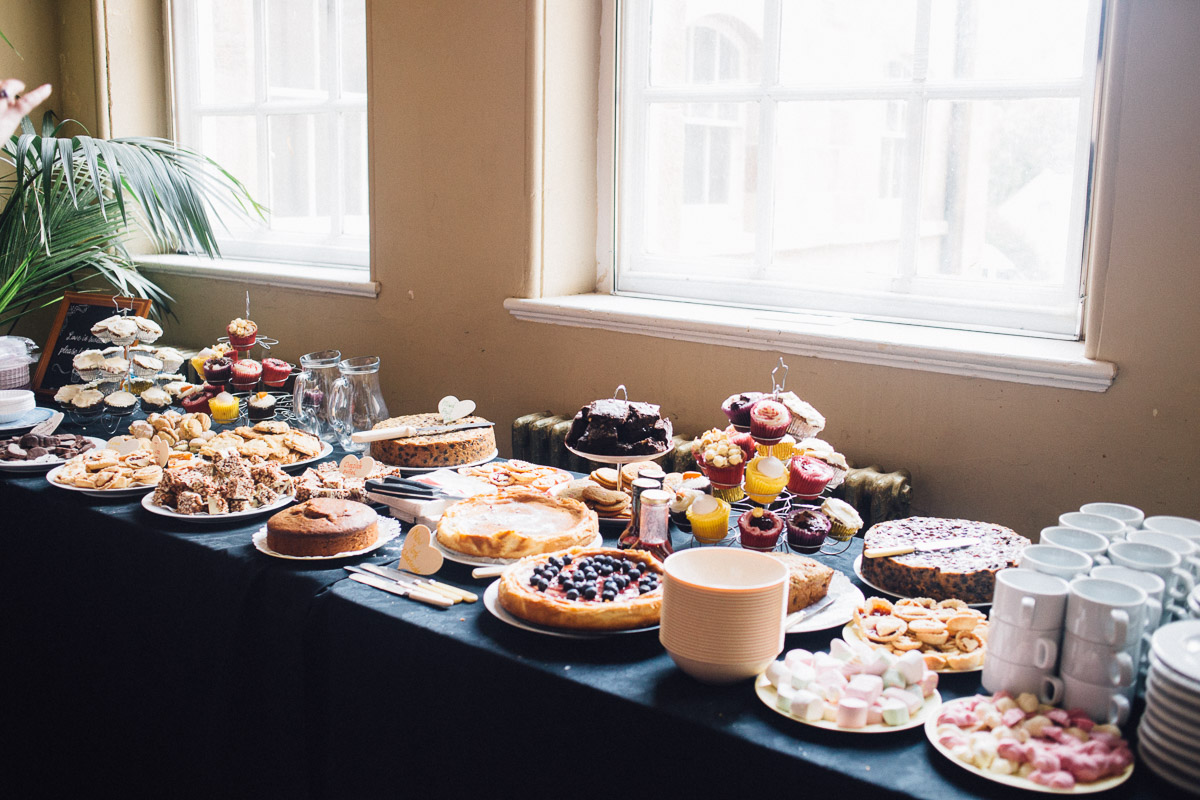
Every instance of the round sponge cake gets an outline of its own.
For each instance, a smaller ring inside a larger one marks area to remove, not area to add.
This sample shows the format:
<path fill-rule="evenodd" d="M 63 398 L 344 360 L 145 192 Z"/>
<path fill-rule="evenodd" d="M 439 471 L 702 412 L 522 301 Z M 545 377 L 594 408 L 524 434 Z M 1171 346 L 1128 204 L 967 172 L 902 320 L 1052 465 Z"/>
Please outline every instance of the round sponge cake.
<path fill-rule="evenodd" d="M 485 427 L 424 436 L 372 442 L 371 455 L 377 460 L 392 466 L 420 468 L 453 467 L 481 461 L 493 457 L 497 448 L 493 427 Z M 427 413 L 390 418 L 375 425 L 374 429 L 410 426 L 418 428 L 437 427 L 445 425 L 439 413 Z M 481 417 L 470 416 L 454 421 L 451 425 L 488 422 Z"/>
<path fill-rule="evenodd" d="M 372 508 L 361 503 L 333 498 L 314 498 L 277 513 L 267 521 L 267 546 L 276 553 L 295 556 L 327 556 L 364 549 L 376 541 L 378 534 L 377 514 Z"/>

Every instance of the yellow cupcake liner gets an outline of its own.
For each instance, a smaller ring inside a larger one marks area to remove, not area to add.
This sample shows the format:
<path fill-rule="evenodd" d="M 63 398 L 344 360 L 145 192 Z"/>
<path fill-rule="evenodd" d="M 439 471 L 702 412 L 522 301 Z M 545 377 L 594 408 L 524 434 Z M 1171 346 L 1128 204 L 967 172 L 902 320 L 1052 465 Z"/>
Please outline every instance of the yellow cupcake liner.
<path fill-rule="evenodd" d="M 857 532 L 860 527 L 851 526 L 837 520 L 830 516 L 831 527 L 830 536 L 838 541 L 845 541 L 853 537 Z"/>
<path fill-rule="evenodd" d="M 789 437 L 785 437 L 785 439 L 778 443 L 773 445 L 756 444 L 757 455 L 760 457 L 773 456 L 786 463 L 794 453 L 796 442 L 793 440 L 789 441 Z"/>
<path fill-rule="evenodd" d="M 717 510 L 703 515 L 694 515 L 689 507 L 687 516 L 692 525 L 692 533 L 699 540 L 703 542 L 718 542 L 726 538 L 729 532 L 730 505 L 723 500 L 718 499 L 719 506 Z"/>
<path fill-rule="evenodd" d="M 746 494 L 741 486 L 727 487 L 721 487 L 713 486 L 713 496 L 728 503 L 736 502 L 744 498 Z"/>

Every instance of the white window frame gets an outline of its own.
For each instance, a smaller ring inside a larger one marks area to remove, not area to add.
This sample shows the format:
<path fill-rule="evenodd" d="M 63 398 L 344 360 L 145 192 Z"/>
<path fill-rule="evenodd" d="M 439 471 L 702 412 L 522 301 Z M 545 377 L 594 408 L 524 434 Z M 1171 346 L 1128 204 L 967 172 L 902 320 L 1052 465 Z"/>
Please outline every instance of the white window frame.
<path fill-rule="evenodd" d="M 274 114 L 325 114 L 328 123 L 323 137 L 329 144 L 325 151 L 334 155 L 335 195 L 329 235 L 259 229 L 234 238 L 218 226 L 217 239 L 223 255 L 233 262 L 268 262 L 318 265 L 324 269 L 341 267 L 364 276 L 349 282 L 361 284 L 370 265 L 370 236 L 340 235 L 345 204 L 343 175 L 345 150 L 339 115 L 346 112 L 362 112 L 367 118 L 367 95 L 341 93 L 342 36 L 340 11 L 343 0 L 330 0 L 327 13 L 328 41 L 321 64 L 330 90 L 324 101 L 267 99 L 265 0 L 252 0 L 255 20 L 255 98 L 253 103 L 201 104 L 196 76 L 195 40 L 189 27 L 201 0 L 170 0 L 170 9 L 176 138 L 184 145 L 203 151 L 200 119 L 205 116 L 237 115 L 258 117 L 258 184 L 264 193 L 269 185 L 269 131 L 266 118 Z M 175 266 L 169 258 L 159 260 L 164 268 Z M 269 207 L 269 197 L 254 197 L 259 202 Z M 252 264 L 241 271 L 256 272 Z M 346 283 L 335 278 L 332 283 Z"/>
<path fill-rule="evenodd" d="M 630 252 L 640 250 L 642 211 L 621 199 L 621 187 L 645 185 L 638 161 L 618 163 L 615 151 L 606 151 L 602 130 L 599 174 L 602 183 L 611 182 L 617 212 L 600 208 L 598 286 L 620 296 L 670 299 L 753 308 L 792 309 L 808 314 L 829 314 L 864 319 L 1078 340 L 1083 330 L 1082 303 L 1088 272 L 1088 223 L 1094 218 L 1095 194 L 1087 208 L 1088 188 L 1094 181 L 1096 138 L 1104 88 L 1097 59 L 1104 57 L 1106 17 L 1112 17 L 1107 0 L 1094 0 L 1089 18 L 1090 35 L 1100 42 L 1097 52 L 1087 51 L 1081 80 L 1036 84 L 1038 96 L 1092 96 L 1093 104 L 1081 103 L 1076 169 L 1088 177 L 1087 185 L 1076 183 L 1068 252 L 1079 254 L 1079 285 L 1065 288 L 1079 299 L 1068 312 L 1047 314 L 1041 306 L 1047 296 L 1037 290 L 1018 288 L 1000 302 L 982 304 L 954 297 L 958 279 L 923 278 L 915 274 L 916 225 L 903 224 L 904 268 L 897 281 L 910 285 L 909 314 L 901 319 L 889 311 L 895 295 L 869 292 L 847 293 L 834 284 L 804 287 L 805 305 L 792 302 L 800 292 L 770 280 L 772 201 L 757 203 L 759 219 L 754 273 L 767 282 L 751 285 L 734 278 L 707 278 L 704 260 L 638 258 L 641 273 L 630 270 Z M 765 145 L 774 141 L 774 101 L 845 98 L 845 91 L 779 88 L 775 79 L 778 26 L 765 41 L 761 84 L 658 88 L 636 81 L 613 80 L 617 121 L 613 142 L 627 136 L 635 153 L 645 151 L 638 139 L 645 133 L 645 116 L 631 119 L 627 108 L 648 108 L 647 102 L 755 102 L 764 94 L 772 100 L 761 105 L 756 189 L 760 198 L 773 197 L 773 148 Z M 1029 87 L 1015 82 L 942 85 L 926 82 L 923 86 L 882 84 L 855 88 L 856 97 L 908 99 L 911 157 L 919 160 L 925 103 L 933 99 L 993 99 L 1024 95 Z M 614 1 L 618 49 L 628 35 L 622 14 L 649 15 L 650 3 Z M 916 200 L 921 170 L 909 169 L 902 191 Z M 778 21 L 782 0 L 766 0 L 767 13 Z M 641 57 L 629 67 L 634 74 L 648 76 L 648 66 Z M 963 306 L 971 308 L 971 321 L 952 320 Z M 621 251 L 617 226 L 634 245 Z M 645 40 L 633 44 L 633 52 L 641 56 L 648 52 Z M 783 298 L 783 302 L 769 306 L 763 297 Z M 619 49 L 613 67 L 619 71 L 623 62 Z M 632 26 L 640 34 L 648 31 L 648 24 Z"/>

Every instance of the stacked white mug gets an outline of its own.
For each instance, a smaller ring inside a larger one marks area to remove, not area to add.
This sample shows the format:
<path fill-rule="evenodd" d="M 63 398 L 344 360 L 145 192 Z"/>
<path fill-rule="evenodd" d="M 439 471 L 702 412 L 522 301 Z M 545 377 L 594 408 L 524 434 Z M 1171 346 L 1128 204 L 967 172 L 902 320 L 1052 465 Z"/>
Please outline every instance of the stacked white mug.
<path fill-rule="evenodd" d="M 1054 676 L 1069 590 L 1068 582 L 1059 577 L 1028 569 L 1015 568 L 998 571 L 989 623 L 989 646 L 981 678 L 983 687 L 991 693 L 1007 691 L 1014 695 L 1027 692 L 1039 696 L 1045 703 L 1056 703 L 1063 695 L 1064 683 Z"/>
<path fill-rule="evenodd" d="M 1099 578 L 1080 577 L 1071 582 L 1067 602 L 1061 664 L 1059 674 L 1062 681 L 1064 707 L 1084 709 L 1096 721 L 1123 724 L 1127 719 L 1135 693 L 1147 619 L 1159 619 L 1162 607 L 1137 586 Z"/>

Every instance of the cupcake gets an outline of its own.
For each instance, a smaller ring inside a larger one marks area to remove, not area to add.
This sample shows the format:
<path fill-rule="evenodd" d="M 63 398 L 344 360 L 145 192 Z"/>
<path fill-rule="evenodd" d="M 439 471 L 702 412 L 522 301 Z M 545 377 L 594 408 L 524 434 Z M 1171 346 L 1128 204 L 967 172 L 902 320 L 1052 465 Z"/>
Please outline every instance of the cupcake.
<path fill-rule="evenodd" d="M 745 467 L 745 458 L 742 449 L 731 442 L 729 436 L 720 430 L 712 429 L 702 436 L 694 450 L 699 452 L 696 458 L 705 476 L 715 485 L 727 487 L 740 485 Z"/>
<path fill-rule="evenodd" d="M 750 409 L 750 432 L 756 442 L 762 444 L 776 444 L 786 435 L 790 419 L 790 414 L 781 402 L 768 398 L 764 398 L 755 403 Z"/>
<path fill-rule="evenodd" d="M 743 452 L 744 458 L 747 462 L 753 458 L 756 454 L 756 444 L 751 434 L 747 431 L 738 431 L 731 426 L 725 430 L 731 442 L 739 446 Z"/>
<path fill-rule="evenodd" d="M 70 408 L 72 399 L 85 387 L 81 384 L 70 384 L 60 387 L 56 392 L 53 399 L 62 406 Z"/>
<path fill-rule="evenodd" d="M 746 467 L 744 487 L 745 492 L 754 501 L 763 505 L 768 505 L 775 500 L 789 482 L 788 470 L 782 461 L 771 456 L 759 456 L 752 460 Z"/>
<path fill-rule="evenodd" d="M 259 392 L 250 396 L 247 400 L 247 413 L 250 420 L 255 421 L 260 421 L 270 419 L 274 417 L 276 404 L 276 398 L 268 392 Z"/>
<path fill-rule="evenodd" d="M 239 399 L 227 392 L 222 392 L 208 400 L 212 422 L 227 423 L 236 421 L 239 415 Z"/>
<path fill-rule="evenodd" d="M 738 502 L 747 496 L 741 485 L 736 485 L 727 487 L 713 486 L 711 495 L 728 503 Z"/>
<path fill-rule="evenodd" d="M 691 524 L 687 516 L 687 512 L 691 505 L 704 493 L 698 490 L 681 488 L 676 490 L 674 499 L 669 503 L 669 513 L 671 521 L 682 530 L 691 532 Z"/>
<path fill-rule="evenodd" d="M 795 393 L 788 391 L 779 395 L 778 399 L 788 410 L 792 418 L 787 431 L 799 441 L 817 435 L 825 428 L 826 420 L 812 405 L 800 399 Z"/>
<path fill-rule="evenodd" d="M 230 344 L 235 348 L 240 350 L 247 349 L 255 344 L 258 327 L 252 320 L 236 318 L 226 326 Z"/>
<path fill-rule="evenodd" d="M 773 445 L 761 444 L 756 445 L 756 451 L 758 455 L 765 456 L 770 455 L 786 463 L 790 458 L 793 453 L 796 441 L 790 434 L 784 436 L 782 440 L 778 443 Z"/>
<path fill-rule="evenodd" d="M 88 381 L 95 379 L 100 375 L 106 359 L 99 349 L 89 349 L 77 354 L 72 360 L 72 366 L 83 380 Z"/>
<path fill-rule="evenodd" d="M 124 358 L 118 357 L 106 358 L 101 368 L 100 376 L 102 380 L 110 381 L 123 379 L 129 374 L 130 368 L 130 362 Z"/>
<path fill-rule="evenodd" d="M 809 554 L 818 552 L 831 530 L 832 525 L 829 518 L 817 506 L 803 506 L 789 514 L 786 521 L 786 537 L 789 548 L 794 551 Z"/>
<path fill-rule="evenodd" d="M 267 358 L 262 361 L 262 380 L 264 384 L 270 387 L 277 388 L 283 386 L 291 372 L 292 368 L 291 364 L 280 359 L 274 358 Z"/>
<path fill-rule="evenodd" d="M 750 418 L 751 407 L 764 396 L 762 392 L 746 392 L 729 396 L 722 405 L 722 409 L 733 427 L 739 431 L 748 431 L 751 425 Z"/>
<path fill-rule="evenodd" d="M 116 317 L 107 323 L 108 341 L 115 345 L 124 346 L 132 344 L 137 340 L 139 332 L 138 327 L 134 319 L 125 317 Z"/>
<path fill-rule="evenodd" d="M 205 362 L 203 366 L 203 376 L 208 383 L 214 386 L 223 386 L 229 382 L 232 375 L 232 360 L 224 356 L 216 356 Z"/>
<path fill-rule="evenodd" d="M 196 389 L 195 385 L 184 381 L 178 380 L 168 382 L 161 387 L 169 396 L 173 402 L 177 402 L 187 393 Z"/>
<path fill-rule="evenodd" d="M 829 443 L 823 440 L 815 438 L 809 438 L 799 442 L 795 449 L 797 453 L 818 459 L 829 465 L 834 472 L 827 488 L 834 489 L 841 485 L 848 473 L 849 467 L 845 457 L 841 454 L 835 451 Z"/>
<path fill-rule="evenodd" d="M 169 373 L 175 373 L 180 369 L 184 361 L 184 357 L 177 349 L 170 347 L 162 347 L 156 349 L 153 354 L 157 358 L 162 361 L 163 366 L 162 371 Z"/>
<path fill-rule="evenodd" d="M 261 365 L 256 359 L 239 359 L 232 367 L 232 382 L 235 388 L 242 390 L 251 390 L 256 386 L 263 370 Z"/>
<path fill-rule="evenodd" d="M 789 491 L 803 498 L 814 498 L 820 495 L 825 489 L 834 475 L 833 469 L 827 463 L 811 456 L 797 455 L 792 457 L 789 467 L 789 478 L 787 486 Z"/>
<path fill-rule="evenodd" d="M 209 402 L 212 395 L 201 390 L 196 390 L 182 397 L 180 403 L 186 413 L 202 413 L 211 414 L 210 404 Z"/>
<path fill-rule="evenodd" d="M 97 415 L 102 411 L 103 407 L 104 394 L 100 391 L 95 389 L 83 389 L 76 393 L 72 399 L 71 403 L 73 410 L 83 416 L 93 416 Z"/>
<path fill-rule="evenodd" d="M 142 392 L 140 396 L 142 408 L 148 413 L 161 412 L 165 410 L 171 405 L 172 401 L 171 395 L 162 388 L 154 387 L 150 387 Z"/>
<path fill-rule="evenodd" d="M 117 391 L 105 397 L 104 404 L 109 412 L 116 415 L 124 415 L 131 414 L 134 410 L 137 404 L 137 399 L 132 393 L 125 391 Z"/>
<path fill-rule="evenodd" d="M 755 508 L 741 515 L 738 521 L 739 536 L 742 548 L 764 552 L 770 552 L 774 550 L 784 529 L 783 521 L 780 516 L 766 509 Z"/>
<path fill-rule="evenodd" d="M 154 386 L 154 382 L 151 378 L 145 377 L 133 377 L 125 381 L 125 389 L 135 395 L 139 395 L 145 390 Z"/>
<path fill-rule="evenodd" d="M 827 498 L 821 506 L 821 511 L 829 518 L 831 525 L 830 535 L 839 541 L 844 541 L 854 536 L 863 525 L 863 520 L 854 507 L 844 501 L 834 498 Z"/>
<path fill-rule="evenodd" d="M 692 526 L 693 535 L 702 542 L 712 543 L 722 541 L 728 534 L 730 507 L 727 502 L 707 495 L 703 495 L 695 500 L 687 510 L 687 516 Z"/>
<path fill-rule="evenodd" d="M 151 320 L 141 316 L 137 316 L 132 319 L 137 329 L 137 339 L 144 344 L 151 344 L 162 336 L 163 330 L 158 324 Z"/>
<path fill-rule="evenodd" d="M 161 372 L 164 365 L 162 360 L 153 356 L 145 354 L 133 355 L 131 359 L 134 375 L 140 377 L 151 377 Z"/>

